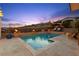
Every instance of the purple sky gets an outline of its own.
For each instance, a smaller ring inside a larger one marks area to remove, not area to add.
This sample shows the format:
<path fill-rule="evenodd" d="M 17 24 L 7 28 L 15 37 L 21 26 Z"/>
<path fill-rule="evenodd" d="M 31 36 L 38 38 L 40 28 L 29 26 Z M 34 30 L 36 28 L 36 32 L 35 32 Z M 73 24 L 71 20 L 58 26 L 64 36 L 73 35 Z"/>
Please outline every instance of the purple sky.
<path fill-rule="evenodd" d="M 21 4 L 16 3 L 15 5 L 15 3 L 11 4 L 12 3 L 6 3 L 8 4 L 2 3 L 4 4 L 0 4 L 1 9 L 2 8 L 4 15 L 3 23 L 7 24 L 12 23 L 17 23 L 30 25 L 31 24 L 36 24 L 41 22 L 45 22 L 50 20 L 55 21 L 53 20 L 58 20 L 58 18 L 56 19 L 55 17 L 59 17 L 59 18 L 63 16 L 66 16 L 70 14 L 69 4 L 67 3 L 28 3 L 24 4 L 20 3 Z"/>

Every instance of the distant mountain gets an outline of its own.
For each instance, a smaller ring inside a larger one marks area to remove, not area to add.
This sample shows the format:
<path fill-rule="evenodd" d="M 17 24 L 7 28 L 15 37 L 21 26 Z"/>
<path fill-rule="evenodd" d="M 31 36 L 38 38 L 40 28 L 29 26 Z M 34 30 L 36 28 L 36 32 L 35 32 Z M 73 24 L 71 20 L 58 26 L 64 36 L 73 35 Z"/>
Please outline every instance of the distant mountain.
<path fill-rule="evenodd" d="M 25 26 L 19 22 L 6 18 L 2 18 L 2 27 L 18 27 Z"/>

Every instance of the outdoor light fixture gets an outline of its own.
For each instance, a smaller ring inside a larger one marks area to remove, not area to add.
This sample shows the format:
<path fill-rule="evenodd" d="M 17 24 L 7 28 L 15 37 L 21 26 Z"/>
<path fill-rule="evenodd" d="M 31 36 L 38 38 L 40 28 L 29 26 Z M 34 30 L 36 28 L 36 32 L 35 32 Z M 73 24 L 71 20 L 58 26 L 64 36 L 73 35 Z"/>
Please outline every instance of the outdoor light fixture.
<path fill-rule="evenodd" d="M 15 32 L 18 32 L 17 28 L 16 30 L 15 28 Z"/>

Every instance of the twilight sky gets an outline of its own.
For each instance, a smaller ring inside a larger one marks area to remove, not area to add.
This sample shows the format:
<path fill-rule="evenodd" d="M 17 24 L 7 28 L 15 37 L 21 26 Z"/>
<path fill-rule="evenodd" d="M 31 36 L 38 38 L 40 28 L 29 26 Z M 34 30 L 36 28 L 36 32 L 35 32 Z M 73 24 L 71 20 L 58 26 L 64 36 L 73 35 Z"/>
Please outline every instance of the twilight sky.
<path fill-rule="evenodd" d="M 21 4 L 23 3 L 19 4 L 18 3 L 14 4 L 16 3 L 10 4 L 12 3 L 6 3 L 8 4 L 2 3 L 4 4 L 0 4 L 0 6 L 2 9 L 4 16 L 3 18 L 6 18 L 4 19 L 3 20 L 3 23 L 8 23 L 6 24 L 11 23 L 18 23 L 30 25 L 28 24 L 34 24 L 42 22 L 45 22 L 51 19 L 54 20 L 56 20 L 51 18 L 53 18 L 61 16 L 65 16 L 70 14 L 70 10 L 69 5 L 68 3 L 50 3 L 52 4 L 46 3 L 31 3 Z"/>

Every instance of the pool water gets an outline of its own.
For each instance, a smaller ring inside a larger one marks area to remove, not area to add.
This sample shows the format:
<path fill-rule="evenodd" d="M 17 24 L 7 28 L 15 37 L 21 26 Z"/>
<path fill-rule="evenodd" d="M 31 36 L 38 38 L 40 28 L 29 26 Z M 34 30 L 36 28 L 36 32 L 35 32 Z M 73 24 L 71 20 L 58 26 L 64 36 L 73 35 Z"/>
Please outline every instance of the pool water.
<path fill-rule="evenodd" d="M 60 34 L 56 34 L 46 33 L 40 33 L 42 34 L 38 34 L 26 36 L 22 36 L 21 38 L 25 43 L 30 45 L 33 49 L 37 49 L 42 48 L 52 43 L 53 42 L 55 41 L 50 40 L 48 39 L 55 37 L 59 35 Z"/>

